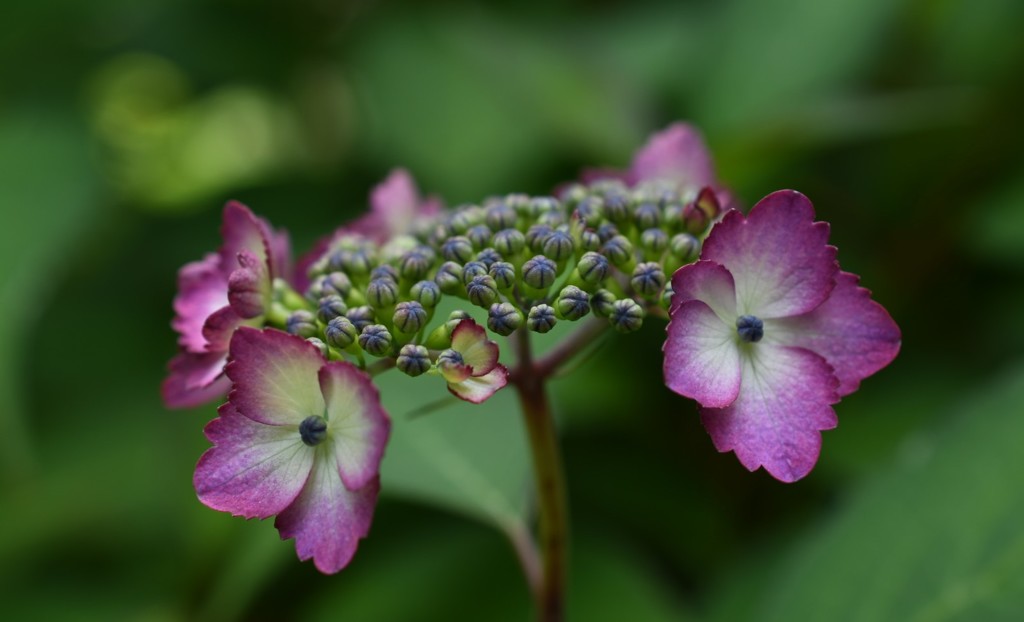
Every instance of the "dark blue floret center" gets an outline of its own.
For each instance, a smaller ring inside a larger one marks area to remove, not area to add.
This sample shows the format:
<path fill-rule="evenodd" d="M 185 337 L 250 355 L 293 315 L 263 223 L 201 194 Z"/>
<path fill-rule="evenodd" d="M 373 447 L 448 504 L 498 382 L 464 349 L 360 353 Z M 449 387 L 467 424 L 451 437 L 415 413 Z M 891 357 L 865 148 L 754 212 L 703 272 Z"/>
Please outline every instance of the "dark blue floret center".
<path fill-rule="evenodd" d="M 736 324 L 738 333 L 743 341 L 750 343 L 754 343 L 758 342 L 763 338 L 764 332 L 764 325 L 761 319 L 752 315 L 743 315 L 738 318 Z"/>
<path fill-rule="evenodd" d="M 300 423 L 299 428 L 300 437 L 304 444 L 311 446 L 315 446 L 324 441 L 327 437 L 327 422 L 323 417 L 314 415 L 306 418 Z"/>

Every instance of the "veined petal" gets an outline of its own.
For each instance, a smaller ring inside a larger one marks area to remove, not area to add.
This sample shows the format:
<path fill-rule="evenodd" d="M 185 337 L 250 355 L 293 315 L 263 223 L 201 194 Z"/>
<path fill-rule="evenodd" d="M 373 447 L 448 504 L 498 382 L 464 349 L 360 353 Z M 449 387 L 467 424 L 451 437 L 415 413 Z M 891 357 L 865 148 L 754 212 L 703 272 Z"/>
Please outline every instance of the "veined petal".
<path fill-rule="evenodd" d="M 223 212 L 223 221 L 221 232 L 223 243 L 220 251 L 221 263 L 225 279 L 237 265 L 237 255 L 242 251 L 247 251 L 253 254 L 262 263 L 269 265 L 270 244 L 267 235 L 269 227 L 265 222 L 255 216 L 249 208 L 237 201 L 229 201 L 225 206 Z"/>
<path fill-rule="evenodd" d="M 831 368 L 823 358 L 809 350 L 757 343 L 742 357 L 743 377 L 737 400 L 725 408 L 701 408 L 701 418 L 717 449 L 722 452 L 734 451 L 742 464 L 752 471 L 762 466 L 774 477 L 784 482 L 793 482 L 807 475 L 817 461 L 821 446 L 821 430 L 835 428 L 837 420 L 831 405 L 838 401 L 838 382 Z"/>
<path fill-rule="evenodd" d="M 202 330 L 203 336 L 207 343 L 207 350 L 211 352 L 218 352 L 222 353 L 228 350 L 229 344 L 235 329 L 243 324 L 243 320 L 231 306 L 224 306 L 208 316 Z"/>
<path fill-rule="evenodd" d="M 670 305 L 670 317 L 682 303 L 694 300 L 700 300 L 706 304 L 726 323 L 734 322 L 738 315 L 736 307 L 736 291 L 733 277 L 725 267 L 710 261 L 703 260 L 680 267 L 672 276 L 672 285 L 673 293 Z"/>
<path fill-rule="evenodd" d="M 338 466 L 330 449 L 322 445 L 317 448 L 313 469 L 301 494 L 289 507 L 278 515 L 275 524 L 283 539 L 294 538 L 298 557 L 304 561 L 312 558 L 317 569 L 326 574 L 336 573 L 347 565 L 356 551 L 359 540 L 368 534 L 379 490 L 379 480 L 374 478 L 358 491 L 349 491 L 340 479 Z"/>
<path fill-rule="evenodd" d="M 444 380 L 449 383 L 456 383 L 461 382 L 472 376 L 472 368 L 468 365 L 464 363 L 456 363 L 441 360 L 438 364 L 438 367 Z"/>
<path fill-rule="evenodd" d="M 328 432 L 343 483 L 350 490 L 361 489 L 377 476 L 390 430 L 390 421 L 380 402 L 379 394 L 369 377 L 348 362 L 331 362 L 319 370 L 319 382 L 326 404 L 328 424 Z"/>
<path fill-rule="evenodd" d="M 859 277 L 850 273 L 840 272 L 830 296 L 824 303 L 808 314 L 768 321 L 765 328 L 766 339 L 787 345 L 803 347 L 819 354 L 833 367 L 840 383 L 838 390 L 841 396 L 851 393 L 859 387 L 860 381 L 889 364 L 899 352 L 901 340 L 900 329 L 882 306 L 870 298 L 871 291 L 858 286 Z"/>
<path fill-rule="evenodd" d="M 666 385 L 675 392 L 696 400 L 704 407 L 723 407 L 735 402 L 741 386 L 741 367 L 736 328 L 725 323 L 707 304 L 700 300 L 690 300 L 673 310 L 667 329 L 668 336 L 664 346 L 664 361 L 663 368 Z"/>
<path fill-rule="evenodd" d="M 173 303 L 175 317 L 172 321 L 172 326 L 180 335 L 178 342 L 186 350 L 197 353 L 206 351 L 207 340 L 203 335 L 203 327 L 208 317 L 217 310 L 228 304 L 228 289 L 227 282 L 222 272 L 219 255 L 210 253 L 202 260 L 186 264 L 178 273 L 178 292 Z"/>
<path fill-rule="evenodd" d="M 734 277 L 739 314 L 753 314 L 762 319 L 802 314 L 811 311 L 826 300 L 833 287 L 838 268 L 835 247 L 827 244 L 829 229 L 828 223 L 814 222 L 813 206 L 805 196 L 791 189 L 770 194 L 755 205 L 746 219 L 737 211 L 731 211 L 712 230 L 704 244 L 701 258 L 724 265 Z"/>
<path fill-rule="evenodd" d="M 194 476 L 194 485 L 199 499 L 208 507 L 248 518 L 265 518 L 281 512 L 293 502 L 305 485 L 313 464 L 314 449 L 305 445 L 295 426 L 276 426 L 259 423 L 238 413 L 230 402 L 219 408 L 219 416 L 206 426 L 205 433 L 214 446 L 206 451 L 198 462 Z"/>
<path fill-rule="evenodd" d="M 484 328 L 471 319 L 462 319 L 452 331 L 452 349 L 461 354 L 464 362 L 471 367 L 472 376 L 482 376 L 492 371 L 498 363 L 499 353 L 499 347 L 495 342 L 488 339 Z"/>
<path fill-rule="evenodd" d="M 224 396 L 230 388 L 230 382 L 223 374 L 227 356 L 225 352 L 213 352 L 201 353 L 182 352 L 172 359 L 168 366 L 170 374 L 162 383 L 161 392 L 165 405 L 170 408 L 189 408 L 210 402 Z"/>
<path fill-rule="evenodd" d="M 715 185 L 715 176 L 711 158 L 701 134 L 693 126 L 683 123 L 676 123 L 653 135 L 634 157 L 630 171 L 630 177 L 633 184 L 641 181 L 661 179 L 670 180 L 685 188 L 697 188 Z"/>
<path fill-rule="evenodd" d="M 234 383 L 234 389 L 229 397 L 230 402 L 244 415 L 256 421 L 272 425 L 298 425 L 304 419 L 312 415 L 322 416 L 326 410 L 318 379 L 318 371 L 326 363 L 317 348 L 301 338 L 273 329 L 257 330 L 246 326 L 235 331 L 230 344 L 231 361 L 226 368 L 227 375 Z"/>
<path fill-rule="evenodd" d="M 485 401 L 498 390 L 507 385 L 508 371 L 506 367 L 498 364 L 490 372 L 482 376 L 471 376 L 459 383 L 449 383 L 448 387 L 450 392 L 457 397 L 466 401 L 478 404 Z"/>

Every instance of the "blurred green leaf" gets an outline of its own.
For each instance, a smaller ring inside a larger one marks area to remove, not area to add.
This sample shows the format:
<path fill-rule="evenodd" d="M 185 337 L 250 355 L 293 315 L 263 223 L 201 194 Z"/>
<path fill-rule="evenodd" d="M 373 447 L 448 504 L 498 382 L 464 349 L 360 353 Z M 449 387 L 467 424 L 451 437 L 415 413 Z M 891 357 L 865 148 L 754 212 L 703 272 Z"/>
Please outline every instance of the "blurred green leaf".
<path fill-rule="evenodd" d="M 1024 265 L 1024 176 L 1018 175 L 1016 178 L 986 199 L 982 199 L 979 204 L 970 206 L 972 234 L 964 237 L 964 241 L 972 252 L 982 257 L 999 262 L 1007 262 L 1019 267 Z"/>
<path fill-rule="evenodd" d="M 826 525 L 808 534 L 803 544 L 777 569 L 764 568 L 759 578 L 760 596 L 750 595 L 751 583 L 741 582 L 724 599 L 749 602 L 748 613 L 753 620 L 903 620 L 921 622 L 956 620 L 1017 620 L 1024 605 L 1024 535 L 1019 522 L 1024 509 L 1024 456 L 1019 447 L 1024 428 L 1019 406 L 1024 400 L 1024 369 L 1019 369 L 976 397 L 939 432 L 921 435 L 906 444 L 896 465 L 872 478 Z"/>

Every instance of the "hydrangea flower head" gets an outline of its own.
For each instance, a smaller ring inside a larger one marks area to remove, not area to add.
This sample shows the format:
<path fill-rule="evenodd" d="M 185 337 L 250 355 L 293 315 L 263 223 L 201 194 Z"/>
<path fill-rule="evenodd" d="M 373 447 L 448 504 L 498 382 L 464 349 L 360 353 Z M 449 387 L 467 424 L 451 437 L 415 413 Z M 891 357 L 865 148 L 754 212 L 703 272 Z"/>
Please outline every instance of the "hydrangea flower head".
<path fill-rule="evenodd" d="M 272 329 L 259 330 L 244 327 L 234 332 L 227 375 L 234 384 L 228 402 L 219 409 L 219 417 L 206 426 L 206 436 L 215 445 L 201 457 L 193 479 L 199 499 L 211 508 L 247 518 L 277 516 L 275 523 L 283 539 L 294 538 L 299 559 L 312 559 L 320 571 L 333 574 L 349 564 L 360 539 L 368 534 L 379 489 L 379 468 L 391 423 L 380 404 L 379 395 L 368 376 L 347 362 L 327 362 L 315 346 L 300 338 Z"/>
<path fill-rule="evenodd" d="M 187 264 L 179 271 L 179 291 L 174 301 L 175 317 L 171 324 L 179 334 L 180 353 L 169 364 L 170 373 L 162 387 L 163 399 L 168 406 L 176 408 L 195 406 L 215 399 L 226 393 L 229 383 L 223 373 L 232 332 L 240 325 L 257 325 L 271 300 L 273 279 L 288 275 L 290 257 L 289 242 L 286 233 L 274 231 L 266 221 L 257 217 L 243 204 L 231 201 L 223 209 L 222 246 L 217 253 L 211 253 L 201 260 Z"/>
<path fill-rule="evenodd" d="M 836 427 L 837 421 L 832 405 L 858 388 L 860 381 L 888 364 L 899 353 L 900 331 L 884 308 L 870 299 L 870 292 L 858 286 L 858 276 L 839 270 L 835 248 L 827 244 L 829 225 L 814 221 L 813 205 L 802 194 L 789 190 L 772 193 L 754 206 L 747 217 L 732 209 L 709 234 L 698 262 L 681 267 L 674 275 L 668 335 L 664 348 L 664 370 L 667 387 L 700 403 L 702 420 L 719 452 L 734 451 L 741 463 L 751 471 L 763 467 L 780 481 L 791 482 L 804 477 L 816 463 L 821 447 L 820 431 Z"/>
<path fill-rule="evenodd" d="M 471 319 L 462 319 L 451 332 L 451 348 L 440 353 L 437 362 L 438 368 L 446 381 L 450 392 L 461 399 L 478 404 L 483 402 L 508 383 L 508 369 L 498 362 L 499 354 L 498 344 L 488 338 L 484 328 Z"/>

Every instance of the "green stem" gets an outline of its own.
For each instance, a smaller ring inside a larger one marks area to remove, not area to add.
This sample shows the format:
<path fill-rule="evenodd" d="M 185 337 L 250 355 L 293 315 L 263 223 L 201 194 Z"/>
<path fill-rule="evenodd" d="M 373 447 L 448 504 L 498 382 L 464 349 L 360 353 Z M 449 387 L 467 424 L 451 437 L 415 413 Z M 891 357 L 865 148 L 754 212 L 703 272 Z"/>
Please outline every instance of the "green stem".
<path fill-rule="evenodd" d="M 545 386 L 547 377 L 536 368 L 532 356 L 528 331 L 521 329 L 516 332 L 519 360 L 513 379 L 522 407 L 532 453 L 538 506 L 539 540 L 542 567 L 539 586 L 534 590 L 541 622 L 557 622 L 564 619 L 566 583 L 567 576 L 568 516 L 565 481 L 554 420 Z"/>

